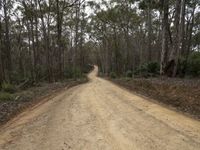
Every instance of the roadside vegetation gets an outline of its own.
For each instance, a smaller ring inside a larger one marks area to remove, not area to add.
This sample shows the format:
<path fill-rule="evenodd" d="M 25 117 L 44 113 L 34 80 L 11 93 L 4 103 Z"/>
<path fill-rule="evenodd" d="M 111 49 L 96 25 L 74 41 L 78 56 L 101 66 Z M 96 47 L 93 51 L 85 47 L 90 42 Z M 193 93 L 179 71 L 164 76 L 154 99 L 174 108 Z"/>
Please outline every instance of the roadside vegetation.
<path fill-rule="evenodd" d="M 10 119 L 26 109 L 35 105 L 40 102 L 44 101 L 47 97 L 49 99 L 55 96 L 64 90 L 66 90 L 71 87 L 76 86 L 76 85 L 86 83 L 88 80 L 86 74 L 90 72 L 93 68 L 93 66 L 89 65 L 88 66 L 84 68 L 84 73 L 79 70 L 73 70 L 69 71 L 65 74 L 63 79 L 61 81 L 55 82 L 50 83 L 45 81 L 41 82 L 35 82 L 32 84 L 27 80 L 28 81 L 18 85 L 10 84 L 12 83 L 3 82 L 1 87 L 0 94 L 0 125 L 5 123 L 10 120 Z"/>
<path fill-rule="evenodd" d="M 177 70 L 178 74 L 176 77 L 178 78 L 182 78 L 189 79 L 196 78 L 196 79 L 200 78 L 200 52 L 192 52 L 189 56 L 187 64 L 186 61 L 183 59 L 181 59 L 179 63 L 179 66 Z M 141 65 L 140 65 L 133 70 L 129 70 L 122 74 L 118 75 L 114 72 L 112 72 L 108 75 L 112 78 L 122 77 L 133 78 L 137 78 L 144 77 L 142 78 L 156 77 L 160 77 L 160 64 L 157 62 L 148 62 Z M 100 74 L 102 74 L 101 71 Z M 185 67 L 187 68 L 184 68 Z"/>
<path fill-rule="evenodd" d="M 0 2 L 0 89 L 5 90 L 3 86 L 23 87 L 24 86 L 30 87 L 36 85 L 40 82 L 48 82 L 50 83 L 62 81 L 66 79 L 77 79 L 82 77 L 84 73 L 88 71 L 88 64 L 92 64 L 92 57 L 90 56 L 91 50 L 91 42 L 87 38 L 87 15 L 85 12 L 85 5 L 82 0 L 72 0 L 68 1 L 64 0 L 49 1 L 33 0 L 4 0 Z"/>
<path fill-rule="evenodd" d="M 81 77 L 81 78 L 75 80 L 73 79 L 68 79 L 64 81 L 60 82 L 48 83 L 40 82 L 42 83 L 37 83 L 37 85 L 24 89 L 18 89 L 13 93 L 2 91 L 0 93 L 0 125 L 10 120 L 10 119 L 26 109 L 35 105 L 40 102 L 44 102 L 44 101 L 54 97 L 58 94 L 64 90 L 66 90 L 71 87 L 80 84 L 85 83 L 89 80 L 85 77 Z"/>

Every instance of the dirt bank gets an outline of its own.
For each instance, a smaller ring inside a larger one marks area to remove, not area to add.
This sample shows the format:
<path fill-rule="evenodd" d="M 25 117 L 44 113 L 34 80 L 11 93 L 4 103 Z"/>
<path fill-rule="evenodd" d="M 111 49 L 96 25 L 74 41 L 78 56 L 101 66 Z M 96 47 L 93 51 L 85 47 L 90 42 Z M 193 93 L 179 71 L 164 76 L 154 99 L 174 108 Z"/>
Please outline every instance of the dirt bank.
<path fill-rule="evenodd" d="M 162 78 L 142 79 L 134 79 L 122 78 L 120 79 L 109 79 L 111 80 L 115 83 L 130 90 L 141 94 L 150 97 L 159 102 L 167 105 L 182 112 L 186 113 L 193 116 L 194 117 L 200 119 L 200 80 L 178 79 Z"/>
<path fill-rule="evenodd" d="M 6 101 L 4 101 L 0 100 L 0 125 L 4 124 L 5 123 L 18 114 L 24 110 L 29 107 L 31 107 L 39 102 L 45 98 L 54 96 L 65 88 L 69 88 L 73 86 L 87 82 L 89 80 L 86 78 L 81 78 L 83 79 L 75 80 L 68 80 L 64 82 L 50 83 L 52 84 L 44 83 L 40 83 L 36 86 L 28 89 L 27 90 L 19 91 L 18 92 L 14 94 L 14 100 Z"/>

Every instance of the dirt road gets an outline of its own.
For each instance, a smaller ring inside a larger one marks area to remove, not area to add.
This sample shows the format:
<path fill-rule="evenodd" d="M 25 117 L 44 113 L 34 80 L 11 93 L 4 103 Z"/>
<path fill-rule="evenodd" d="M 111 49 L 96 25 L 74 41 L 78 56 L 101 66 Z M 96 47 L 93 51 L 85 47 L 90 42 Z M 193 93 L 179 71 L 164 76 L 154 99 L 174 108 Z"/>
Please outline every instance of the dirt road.
<path fill-rule="evenodd" d="M 97 69 L 96 67 L 95 70 L 88 76 L 91 80 L 89 83 L 72 88 L 62 93 L 45 103 L 37 106 L 30 110 L 25 112 L 10 122 L 1 129 L 0 134 L 0 149 L 4 150 L 200 150 L 200 122 L 184 116 L 178 113 L 151 102 L 142 97 L 133 94 L 103 79 L 96 77 Z"/>

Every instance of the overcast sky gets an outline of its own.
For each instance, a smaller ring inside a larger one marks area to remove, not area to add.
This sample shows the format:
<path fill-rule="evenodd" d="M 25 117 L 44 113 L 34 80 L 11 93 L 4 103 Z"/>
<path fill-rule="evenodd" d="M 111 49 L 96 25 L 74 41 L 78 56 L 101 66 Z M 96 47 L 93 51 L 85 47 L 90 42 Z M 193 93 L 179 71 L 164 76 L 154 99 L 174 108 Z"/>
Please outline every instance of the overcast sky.
<path fill-rule="evenodd" d="M 86 7 L 86 12 L 87 14 L 91 14 L 93 11 L 90 7 Z M 86 2 L 92 1 L 98 3 L 99 3 L 103 0 L 86 0 Z M 110 0 L 106 0 L 104 1 L 108 1 Z"/>

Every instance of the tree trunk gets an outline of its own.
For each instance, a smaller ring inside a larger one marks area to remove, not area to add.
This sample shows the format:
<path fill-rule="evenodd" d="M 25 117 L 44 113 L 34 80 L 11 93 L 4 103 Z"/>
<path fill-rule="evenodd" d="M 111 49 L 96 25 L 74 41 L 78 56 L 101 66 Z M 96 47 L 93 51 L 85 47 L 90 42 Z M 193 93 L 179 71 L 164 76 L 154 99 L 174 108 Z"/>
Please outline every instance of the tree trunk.
<path fill-rule="evenodd" d="M 23 59 L 24 59 L 22 55 L 22 29 L 20 29 L 17 40 L 18 47 L 17 45 L 18 48 L 17 49 L 19 52 L 19 57 L 18 55 L 19 59 L 18 61 L 19 65 L 19 73 L 21 78 L 24 78 L 24 72 Z M 18 25 L 21 26 L 22 26 L 21 21 L 18 17 Z"/>
<path fill-rule="evenodd" d="M 35 41 L 34 35 L 34 31 L 33 18 L 30 19 L 31 29 L 31 39 L 32 43 L 31 41 L 32 45 L 32 49 L 33 53 L 32 57 L 33 71 L 33 79 L 35 82 L 36 78 L 36 58 L 37 60 L 36 56 Z"/>
<path fill-rule="evenodd" d="M 3 81 L 3 68 L 2 55 L 2 30 L 1 17 L 0 18 L 0 88 L 1 90 L 1 85 Z"/>
<path fill-rule="evenodd" d="M 4 50 L 6 51 L 4 51 L 5 57 L 5 78 L 7 82 L 10 82 L 11 73 L 12 69 L 11 58 L 11 50 L 10 43 L 9 28 L 9 23 L 8 8 L 8 4 L 7 0 L 3 0 L 4 17 L 5 23 L 5 46 Z"/>
<path fill-rule="evenodd" d="M 81 19 L 82 17 L 81 24 L 81 32 L 80 37 L 81 35 L 80 40 L 80 60 L 79 64 L 80 68 L 82 68 L 83 70 L 85 63 L 84 65 L 85 61 L 84 63 L 84 56 L 85 58 L 83 51 L 83 46 L 84 38 L 83 40 L 84 30 L 84 24 L 85 18 L 83 13 L 82 12 Z"/>
<path fill-rule="evenodd" d="M 151 0 L 150 0 L 150 4 L 148 6 L 148 60 L 149 62 L 152 61 L 152 44 L 151 46 L 152 42 L 152 16 L 151 12 L 152 14 L 151 10 L 150 6 L 151 8 Z"/>
<path fill-rule="evenodd" d="M 74 48 L 74 61 L 73 59 L 74 63 L 73 61 L 74 65 L 72 66 L 77 67 L 77 63 L 78 59 L 77 61 L 78 57 L 77 59 L 78 54 L 77 56 L 78 52 L 78 41 L 79 37 L 78 36 L 79 24 L 80 10 L 80 4 L 81 3 L 77 2 L 75 10 L 75 38 L 74 45 L 75 43 Z"/>
<path fill-rule="evenodd" d="M 162 29 L 163 30 L 162 35 L 162 45 L 161 58 L 160 69 L 160 73 L 161 75 L 165 74 L 165 70 L 167 61 L 168 49 L 168 23 L 169 7 L 169 0 L 163 0 L 163 14 Z"/>
<path fill-rule="evenodd" d="M 196 6 L 194 6 L 193 10 L 191 15 L 192 19 L 191 23 L 189 23 L 188 29 L 189 27 L 188 32 L 188 37 L 186 51 L 185 55 L 186 59 L 186 64 L 188 62 L 188 58 L 190 53 L 192 38 L 192 34 L 194 23 L 195 16 L 194 15 Z M 185 66 L 185 70 L 186 68 L 188 66 Z"/>
<path fill-rule="evenodd" d="M 39 38 L 38 31 L 39 33 L 38 28 L 38 10 L 37 9 L 38 5 L 37 0 L 35 0 L 35 6 L 36 4 L 35 8 L 36 6 L 35 22 L 35 68 L 36 78 L 36 82 L 38 81 L 39 69 L 38 71 L 39 67 L 38 69 L 39 59 Z"/>
<path fill-rule="evenodd" d="M 60 11 L 59 0 L 56 0 L 57 17 L 57 41 L 58 51 L 59 63 L 58 61 L 59 67 L 59 78 L 61 78 L 62 80 L 63 76 L 63 72 L 62 65 L 63 67 L 62 62 L 63 62 L 62 59 L 62 48 L 61 43 L 62 45 L 61 41 L 62 31 L 62 15 Z"/>
<path fill-rule="evenodd" d="M 31 31 L 30 26 L 28 21 L 27 19 L 26 24 L 28 32 L 28 51 L 29 59 L 32 60 L 31 47 L 31 33 L 30 29 Z M 29 66 L 30 70 L 30 74 L 32 79 L 33 79 L 33 65 L 31 60 L 29 65 L 31 66 Z"/>
<path fill-rule="evenodd" d="M 49 33 L 47 36 L 47 32 L 46 29 L 47 31 L 45 24 L 43 13 L 41 4 L 41 0 L 38 0 L 39 9 L 40 11 L 40 15 L 42 26 L 42 30 L 44 41 L 44 47 L 46 55 L 46 61 L 47 73 L 48 81 L 51 82 L 52 82 L 53 78 L 52 80 L 53 77 L 52 66 L 52 60 L 50 58 L 50 48 L 49 37 Z M 48 27 L 48 31 L 50 30 L 49 27 L 50 27 L 49 25 L 49 21 L 47 21 Z M 50 5 L 49 7 L 49 13 L 50 11 Z"/>
<path fill-rule="evenodd" d="M 169 62 L 170 63 L 172 63 L 173 61 L 172 70 L 173 68 L 172 73 L 172 77 L 175 77 L 177 73 L 178 66 L 178 62 L 180 53 L 180 32 L 181 34 L 180 29 L 180 21 L 181 5 L 181 0 L 176 0 L 175 14 L 175 18 L 174 25 L 175 29 L 174 34 L 175 32 L 174 37 L 174 41 L 173 46 L 170 57 Z"/>
<path fill-rule="evenodd" d="M 182 0 L 181 7 L 181 18 L 180 33 L 180 40 L 181 44 L 180 47 L 180 51 L 181 55 L 183 55 L 185 50 L 184 51 L 185 47 L 185 7 L 186 9 L 185 1 L 187 0 Z"/>

